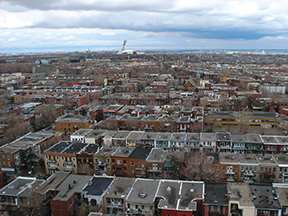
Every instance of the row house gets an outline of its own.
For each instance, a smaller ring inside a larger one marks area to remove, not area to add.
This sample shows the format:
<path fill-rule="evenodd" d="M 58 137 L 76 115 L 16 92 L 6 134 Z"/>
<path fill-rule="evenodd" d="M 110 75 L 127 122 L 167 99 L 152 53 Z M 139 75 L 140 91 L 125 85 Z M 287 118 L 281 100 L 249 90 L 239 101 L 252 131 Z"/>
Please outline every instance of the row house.
<path fill-rule="evenodd" d="M 94 155 L 95 155 L 99 148 L 99 146 L 94 144 L 89 144 L 85 146 L 80 150 L 80 151 L 76 153 L 77 167 L 77 173 L 88 174 L 92 175 L 93 174 L 95 173 L 94 159 Z"/>
<path fill-rule="evenodd" d="M 142 178 L 147 176 L 146 171 L 146 160 L 150 152 L 150 149 L 146 148 L 135 148 L 135 150 L 130 154 L 128 158 L 127 175 L 131 177 L 142 177 Z M 161 170 L 161 166 L 157 167 Z M 148 166 L 149 168 L 149 163 Z"/>
<path fill-rule="evenodd" d="M 145 162 L 146 170 L 146 175 L 148 178 L 155 179 L 159 179 L 163 178 L 164 174 L 165 158 L 165 154 L 163 149 L 161 148 L 152 148 Z"/>
<path fill-rule="evenodd" d="M 204 209 L 202 209 L 204 198 L 205 189 L 204 186 L 204 182 L 196 181 L 186 181 L 164 180 L 160 180 L 156 195 L 156 203 L 157 201 L 156 211 L 154 215 L 190 215 L 188 216 L 196 215 L 200 215 Z"/>
<path fill-rule="evenodd" d="M 126 198 L 130 192 L 130 190 L 135 182 L 136 179 L 132 178 L 116 177 L 115 178 L 112 184 L 107 189 L 105 194 L 103 198 L 103 212 L 104 214 L 123 215 L 127 212 L 126 206 Z"/>
<path fill-rule="evenodd" d="M 98 150 L 94 155 L 94 163 L 95 165 L 94 170 L 95 170 L 97 175 L 108 174 L 106 175 L 111 175 L 111 169 L 112 171 L 111 163 L 112 165 L 111 155 L 119 148 L 117 147 L 110 147 L 104 146 L 100 148 L 98 148 Z"/>
<path fill-rule="evenodd" d="M 263 151 L 265 151 L 265 153 L 288 153 L 288 138 L 285 136 L 264 135 L 260 135 L 261 138 L 263 143 Z"/>
<path fill-rule="evenodd" d="M 107 119 L 108 117 L 117 115 L 117 112 L 124 106 L 122 105 L 114 104 L 116 105 L 111 105 L 103 109 L 103 119 Z"/>
<path fill-rule="evenodd" d="M 196 133 L 176 133 L 133 131 L 114 131 L 94 130 L 86 129 L 84 130 L 78 130 L 70 136 L 70 141 L 79 141 L 87 143 L 94 143 L 99 145 L 103 144 L 107 146 L 113 145 L 114 146 L 125 146 L 130 147 L 134 146 L 151 148 L 155 147 L 162 148 L 166 150 L 179 149 L 183 149 L 186 151 L 198 151 L 198 150 L 217 153 L 224 152 L 257 154 L 276 153 L 276 154 L 283 153 L 287 153 L 288 151 L 287 145 L 288 141 L 287 137 L 276 135 L 266 135 L 242 133 L 219 132 L 213 133 L 206 132 Z"/>
<path fill-rule="evenodd" d="M 219 111 L 221 112 L 213 111 L 214 112 L 210 111 L 204 117 L 204 126 L 217 127 L 227 126 L 232 127 L 239 127 L 239 125 L 248 126 L 257 128 L 261 127 L 270 128 L 279 127 L 285 129 L 285 125 L 277 124 L 276 121 L 279 121 L 279 115 L 275 113 L 267 112 L 252 112 L 248 114 L 246 114 L 230 111 Z"/>
<path fill-rule="evenodd" d="M 130 215 L 154 215 L 158 216 L 177 215 L 223 215 L 231 216 L 235 215 L 244 216 L 249 215 L 262 216 L 267 215 L 276 216 L 287 215 L 287 209 L 288 205 L 287 198 L 288 185 L 281 183 L 249 183 L 239 182 L 217 183 L 205 183 L 202 181 L 186 181 L 180 180 L 158 179 L 129 178 L 121 177 L 89 175 L 68 175 L 63 174 L 54 174 L 46 180 L 42 180 L 29 177 L 18 177 L 0 190 L 0 208 L 3 213 L 10 214 L 15 214 L 19 208 L 23 207 L 30 210 L 34 209 L 35 213 L 40 213 L 45 214 L 44 208 L 37 203 L 35 197 L 39 198 L 42 201 L 46 201 L 46 205 L 53 215 L 72 215 L 77 213 L 80 209 L 81 204 L 84 203 L 87 211 L 107 214 Z"/>
<path fill-rule="evenodd" d="M 216 149 L 217 153 L 224 152 L 231 152 L 231 133 L 229 132 L 217 132 L 215 133 L 216 139 Z"/>
<path fill-rule="evenodd" d="M 28 177 L 18 177 L 4 187 L 0 189 L 0 210 L 2 213 L 6 213 L 8 215 L 12 215 L 19 207 L 23 207 L 31 209 L 35 205 L 36 205 L 33 201 L 33 190 L 39 185 L 45 181 L 36 178 Z"/>
<path fill-rule="evenodd" d="M 33 133 L 31 132 L 17 139 L 10 143 L 8 143 L 0 147 L 0 164 L 2 168 L 2 171 L 4 171 L 8 174 L 20 174 L 25 170 L 29 170 L 40 165 L 40 162 L 43 158 L 43 152 L 48 148 L 54 144 L 55 140 L 58 140 L 57 136 L 53 134 L 41 133 Z"/>
<path fill-rule="evenodd" d="M 227 215 L 228 211 L 228 205 L 227 188 L 225 183 L 205 183 L 205 194 L 203 204 L 203 209 L 204 215 L 209 215 L 213 216 L 220 215 Z"/>
<path fill-rule="evenodd" d="M 90 123 L 88 117 L 79 115 L 73 115 L 67 114 L 67 115 L 60 117 L 55 121 L 55 132 L 67 132 L 71 133 L 76 131 L 79 129 L 89 129 L 90 125 Z"/>
<path fill-rule="evenodd" d="M 128 176 L 128 172 L 127 172 L 129 164 L 128 158 L 136 148 L 137 147 L 120 147 L 111 155 L 112 165 L 111 163 L 112 172 L 111 170 L 112 175 L 121 176 Z"/>
<path fill-rule="evenodd" d="M 77 173 L 77 153 L 80 153 L 81 151 L 87 144 L 75 142 L 60 141 L 60 142 L 56 144 L 48 149 L 44 151 L 44 155 L 45 169 L 46 173 L 50 173 L 51 174 L 55 172 L 56 171 L 64 171 L 68 172 Z"/>

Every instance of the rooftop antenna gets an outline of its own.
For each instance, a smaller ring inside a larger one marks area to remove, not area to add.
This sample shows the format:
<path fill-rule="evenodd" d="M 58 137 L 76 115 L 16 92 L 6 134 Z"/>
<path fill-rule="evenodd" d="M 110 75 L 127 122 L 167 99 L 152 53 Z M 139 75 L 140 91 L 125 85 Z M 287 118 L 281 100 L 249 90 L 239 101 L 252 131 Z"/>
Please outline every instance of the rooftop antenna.
<path fill-rule="evenodd" d="M 116 54 L 123 54 L 121 53 L 125 51 L 125 46 L 127 42 L 127 40 L 124 40 L 123 43 L 122 47 L 118 53 Z"/>

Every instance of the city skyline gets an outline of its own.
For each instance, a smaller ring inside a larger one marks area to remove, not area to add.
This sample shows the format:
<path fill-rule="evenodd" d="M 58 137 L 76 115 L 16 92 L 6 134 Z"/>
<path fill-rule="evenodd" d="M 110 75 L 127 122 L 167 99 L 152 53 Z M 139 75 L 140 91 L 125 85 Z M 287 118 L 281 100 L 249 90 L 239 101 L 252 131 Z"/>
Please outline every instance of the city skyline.
<path fill-rule="evenodd" d="M 119 51 L 124 40 L 128 40 L 126 49 L 145 50 L 182 50 L 215 49 L 288 49 L 288 35 L 287 31 L 288 17 L 284 10 L 288 7 L 288 2 L 283 0 L 275 2 L 269 1 L 218 1 L 208 0 L 204 3 L 199 1 L 188 2 L 184 1 L 166 1 L 162 0 L 139 2 L 121 0 L 115 1 L 88 0 L 80 2 L 75 0 L 64 1 L 54 0 L 48 2 L 41 0 L 36 2 L 31 0 L 0 0 L 0 53 L 27 52 L 70 51 L 85 51 L 86 47 L 93 51 L 105 50 L 110 51 Z"/>

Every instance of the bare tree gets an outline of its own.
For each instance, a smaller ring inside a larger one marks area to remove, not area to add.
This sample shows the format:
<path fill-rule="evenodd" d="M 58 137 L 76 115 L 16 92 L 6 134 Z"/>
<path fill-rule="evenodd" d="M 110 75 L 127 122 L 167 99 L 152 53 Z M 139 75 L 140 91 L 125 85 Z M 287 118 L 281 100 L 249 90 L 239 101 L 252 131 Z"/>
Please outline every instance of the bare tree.
<path fill-rule="evenodd" d="M 35 113 L 36 117 L 35 122 L 36 130 L 42 129 L 49 126 L 54 123 L 57 117 L 57 112 L 56 114 L 55 106 L 51 104 L 47 105 L 45 105 L 35 109 Z"/>
<path fill-rule="evenodd" d="M 194 152 L 192 153 L 187 153 L 185 154 L 184 165 L 181 172 L 184 179 L 201 181 L 200 180 L 208 182 L 223 182 L 225 178 L 225 172 L 221 167 L 220 163 L 219 162 L 216 158 L 216 154 L 210 154 L 206 152 Z"/>
<path fill-rule="evenodd" d="M 15 115 L 8 119 L 7 123 L 9 126 L 9 127 L 6 131 L 3 137 L 0 141 L 1 146 L 2 145 L 6 143 L 10 142 L 22 136 L 30 131 L 31 131 L 30 125 L 29 123 L 22 120 L 23 119 L 17 118 L 20 116 Z"/>

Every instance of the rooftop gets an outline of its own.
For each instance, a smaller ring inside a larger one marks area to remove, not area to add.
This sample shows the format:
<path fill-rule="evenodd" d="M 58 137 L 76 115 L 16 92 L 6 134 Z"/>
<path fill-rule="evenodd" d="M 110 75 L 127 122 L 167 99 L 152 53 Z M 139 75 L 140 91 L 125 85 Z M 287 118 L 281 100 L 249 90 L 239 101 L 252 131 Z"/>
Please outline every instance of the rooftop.
<path fill-rule="evenodd" d="M 159 180 L 145 179 L 141 179 L 137 178 L 131 190 L 126 199 L 126 203 L 132 203 L 139 204 L 137 203 L 152 205 L 154 204 L 155 197 L 159 182 Z"/>
<path fill-rule="evenodd" d="M 109 197 L 126 197 L 130 191 L 130 188 L 131 190 L 133 183 L 134 185 L 135 179 L 133 178 L 126 178 L 122 177 L 120 178 L 116 177 L 112 183 L 109 188 L 107 188 L 106 196 Z"/>
<path fill-rule="evenodd" d="M 52 199 L 55 201 L 67 201 L 73 194 L 77 193 L 81 193 L 82 190 L 87 183 L 91 180 L 92 176 L 82 175 L 74 175 L 70 174 L 55 190 L 60 192 Z"/>
<path fill-rule="evenodd" d="M 105 191 L 114 179 L 114 177 L 108 177 L 98 176 L 94 176 L 88 183 L 88 185 L 82 190 L 85 194 L 86 195 L 95 196 L 99 196 L 103 195 Z"/>

